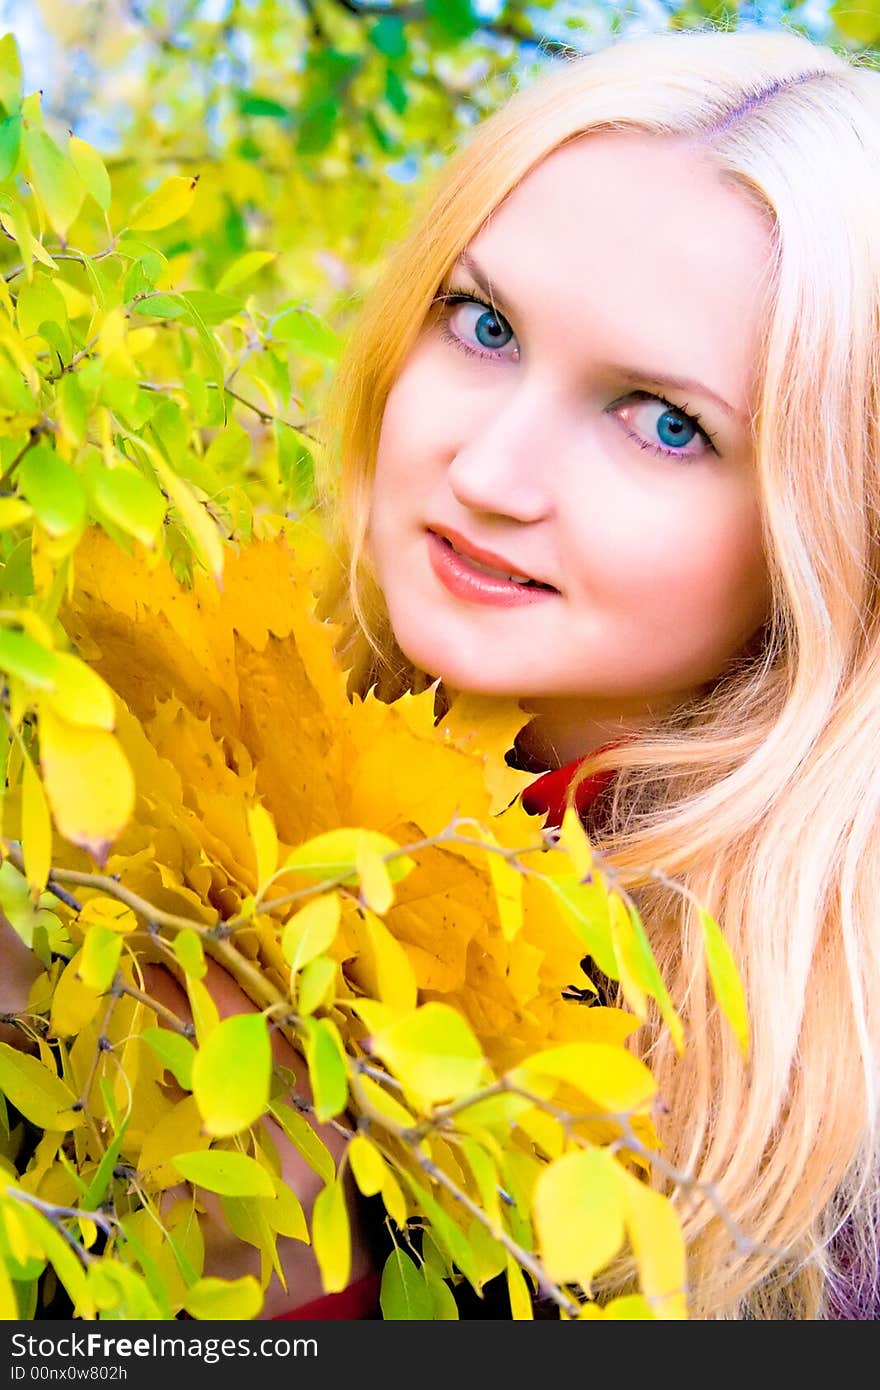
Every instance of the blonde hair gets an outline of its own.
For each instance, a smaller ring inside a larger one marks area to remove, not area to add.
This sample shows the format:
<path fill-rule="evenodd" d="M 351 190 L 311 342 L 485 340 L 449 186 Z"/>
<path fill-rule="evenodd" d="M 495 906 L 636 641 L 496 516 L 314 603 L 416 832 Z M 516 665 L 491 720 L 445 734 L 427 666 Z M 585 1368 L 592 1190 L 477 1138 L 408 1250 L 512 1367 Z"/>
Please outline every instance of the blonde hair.
<path fill-rule="evenodd" d="M 877 1112 L 880 1039 L 880 74 L 792 32 L 699 30 L 620 40 L 597 54 L 563 60 L 482 123 L 428 188 L 409 234 L 395 249 L 367 299 L 332 384 L 327 410 L 322 491 L 339 568 L 322 608 L 343 626 L 339 649 L 354 688 L 390 699 L 430 681 L 398 649 L 365 544 L 372 477 L 385 401 L 444 275 L 493 210 L 541 159 L 567 140 L 598 130 L 687 138 L 771 218 L 773 245 L 760 352 L 754 445 L 772 590 L 770 617 L 756 640 L 687 703 L 657 719 L 629 744 L 584 763 L 583 776 L 610 765 L 619 769 L 596 842 L 638 900 L 659 962 L 689 1031 L 686 1055 L 679 1060 L 659 1027 L 646 1050 L 670 1109 L 663 1134 L 668 1158 L 714 1188 L 749 1240 L 739 1248 L 702 1192 L 683 1194 L 682 1214 L 690 1249 L 690 1304 L 695 1317 L 821 1318 L 829 1315 L 837 1284 L 860 1268 L 869 1283 L 877 1272 Z M 719 919 L 744 973 L 753 1031 L 753 1059 L 745 1066 L 711 998 L 695 909 L 649 871 L 654 866 L 683 883 Z M 839 1258 L 835 1238 L 846 1221 L 849 1250 Z"/>

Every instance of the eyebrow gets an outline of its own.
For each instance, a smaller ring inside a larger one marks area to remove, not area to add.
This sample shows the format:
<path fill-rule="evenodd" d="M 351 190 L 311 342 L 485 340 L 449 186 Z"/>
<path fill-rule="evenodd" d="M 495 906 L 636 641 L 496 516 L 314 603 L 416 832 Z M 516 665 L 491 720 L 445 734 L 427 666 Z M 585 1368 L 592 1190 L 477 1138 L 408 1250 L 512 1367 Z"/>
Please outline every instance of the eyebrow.
<path fill-rule="evenodd" d="M 670 375 L 634 366 L 614 363 L 604 363 L 604 369 L 612 373 L 649 383 L 662 389 L 667 388 L 681 392 L 698 394 L 713 401 L 727 416 L 744 421 L 745 417 L 727 402 L 704 384 L 694 379 Z M 463 249 L 454 265 L 462 264 L 493 306 L 507 317 L 513 316 L 505 304 L 503 297 L 469 251 Z"/>

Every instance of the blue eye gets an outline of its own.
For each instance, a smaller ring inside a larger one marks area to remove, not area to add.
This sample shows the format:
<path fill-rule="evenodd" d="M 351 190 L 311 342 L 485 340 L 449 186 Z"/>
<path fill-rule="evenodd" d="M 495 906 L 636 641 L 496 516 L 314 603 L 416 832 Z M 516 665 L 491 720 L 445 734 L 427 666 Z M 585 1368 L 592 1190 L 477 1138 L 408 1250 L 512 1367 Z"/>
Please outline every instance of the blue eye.
<path fill-rule="evenodd" d="M 620 418 L 622 412 L 641 412 L 645 419 L 638 431 L 629 428 L 626 419 L 622 419 L 625 433 L 643 448 L 660 456 L 687 462 L 704 458 L 706 445 L 712 452 L 717 452 L 708 433 L 702 428 L 697 418 L 659 396 L 643 390 L 633 392 L 613 408 Z M 704 446 L 697 450 L 684 451 L 698 436 Z M 659 437 L 660 444 L 651 441 Z M 659 416 L 654 412 L 661 407 Z"/>
<path fill-rule="evenodd" d="M 443 303 L 444 309 L 440 322 L 440 336 L 467 354 L 480 358 L 490 358 L 497 355 L 498 349 L 506 347 L 514 336 L 505 319 L 488 304 L 474 296 L 463 292 L 451 291 L 445 294 L 438 295 L 434 302 Z M 482 310 L 473 322 L 470 330 L 474 335 L 479 346 L 475 348 L 458 332 L 451 329 L 450 320 L 455 307 L 466 307 Z"/>

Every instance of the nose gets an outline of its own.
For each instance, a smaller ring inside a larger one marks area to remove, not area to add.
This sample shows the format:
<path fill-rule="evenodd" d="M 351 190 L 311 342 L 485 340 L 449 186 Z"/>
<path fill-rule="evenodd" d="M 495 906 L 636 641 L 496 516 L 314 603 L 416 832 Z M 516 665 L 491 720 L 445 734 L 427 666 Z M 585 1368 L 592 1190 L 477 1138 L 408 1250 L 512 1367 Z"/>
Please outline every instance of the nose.
<path fill-rule="evenodd" d="M 470 410 L 463 410 L 458 447 L 447 469 L 448 484 L 459 503 L 470 510 L 503 515 L 524 522 L 535 522 L 547 516 L 553 507 L 554 463 L 554 437 L 558 437 L 558 419 L 546 392 L 522 382 L 507 387 L 504 396 L 494 391 Z"/>

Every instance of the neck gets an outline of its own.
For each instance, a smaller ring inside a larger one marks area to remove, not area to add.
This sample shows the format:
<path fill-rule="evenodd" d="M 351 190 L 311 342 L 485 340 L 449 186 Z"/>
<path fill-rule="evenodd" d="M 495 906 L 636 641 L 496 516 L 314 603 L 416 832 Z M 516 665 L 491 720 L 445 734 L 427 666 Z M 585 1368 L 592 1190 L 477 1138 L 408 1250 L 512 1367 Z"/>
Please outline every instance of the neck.
<path fill-rule="evenodd" d="M 597 710 L 586 712 L 583 702 L 544 701 L 540 699 L 522 698 L 519 703 L 523 709 L 535 716 L 518 734 L 514 746 L 518 761 L 525 771 L 555 770 L 576 759 L 584 757 L 606 744 L 644 730 L 652 711 L 605 713 Z"/>

